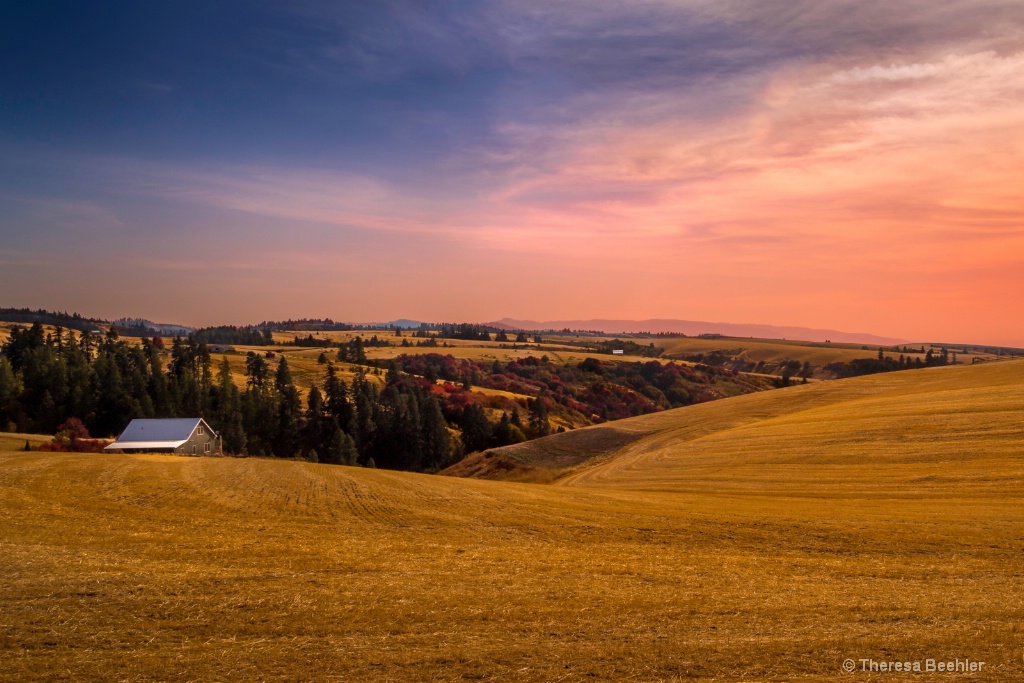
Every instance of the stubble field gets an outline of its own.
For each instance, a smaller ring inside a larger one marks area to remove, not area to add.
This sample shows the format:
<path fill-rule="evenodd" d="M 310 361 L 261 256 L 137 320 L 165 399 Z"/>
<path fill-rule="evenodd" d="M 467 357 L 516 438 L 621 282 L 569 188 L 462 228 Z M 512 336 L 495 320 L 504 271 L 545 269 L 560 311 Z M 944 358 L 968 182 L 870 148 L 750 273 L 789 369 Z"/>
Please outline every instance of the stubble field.
<path fill-rule="evenodd" d="M 591 681 L 921 680 L 915 675 L 842 671 L 843 660 L 909 661 L 960 658 L 986 662 L 974 680 L 1024 680 L 1024 500 L 1024 363 L 907 372 L 767 392 L 614 423 L 637 437 L 549 485 L 472 480 L 280 461 L 0 452 L 0 680 L 452 680 Z"/>

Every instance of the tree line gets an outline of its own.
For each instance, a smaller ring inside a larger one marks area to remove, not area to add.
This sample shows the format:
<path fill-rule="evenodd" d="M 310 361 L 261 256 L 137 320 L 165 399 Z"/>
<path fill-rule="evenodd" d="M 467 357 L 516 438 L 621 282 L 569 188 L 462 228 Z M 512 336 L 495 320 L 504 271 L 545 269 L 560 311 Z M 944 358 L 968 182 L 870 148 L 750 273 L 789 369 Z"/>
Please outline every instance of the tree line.
<path fill-rule="evenodd" d="M 257 346 L 265 346 L 273 344 L 272 334 L 270 329 L 266 327 L 258 327 L 216 326 L 196 330 L 188 336 L 197 343 L 206 344 L 233 344 Z"/>
<path fill-rule="evenodd" d="M 511 443 L 549 432 L 544 401 L 536 403 L 531 426 L 524 425 L 515 406 L 492 423 L 484 407 L 474 402 L 467 391 L 441 387 L 429 380 L 403 373 L 392 363 L 381 385 L 361 369 L 348 384 L 328 360 L 320 384 L 310 388 L 303 401 L 284 355 L 274 363 L 252 351 L 245 356 L 244 386 L 238 387 L 226 355 L 216 365 L 207 346 L 193 337 L 175 338 L 166 352 L 145 337 L 137 345 L 120 339 L 116 333 L 96 335 L 61 329 L 49 334 L 38 323 L 27 329 L 16 327 L 0 349 L 0 428 L 13 431 L 53 434 L 72 419 L 79 419 L 93 437 L 116 437 L 133 418 L 203 417 L 221 437 L 225 452 L 287 458 L 300 457 L 320 462 L 433 472 L 460 460 L 464 452 Z"/>

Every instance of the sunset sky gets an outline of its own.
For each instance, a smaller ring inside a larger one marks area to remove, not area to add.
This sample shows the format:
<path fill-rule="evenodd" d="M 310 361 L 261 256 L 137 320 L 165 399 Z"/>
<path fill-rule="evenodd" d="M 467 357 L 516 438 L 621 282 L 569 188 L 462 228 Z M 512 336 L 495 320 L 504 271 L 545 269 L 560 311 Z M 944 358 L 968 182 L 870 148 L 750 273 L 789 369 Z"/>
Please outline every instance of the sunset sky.
<path fill-rule="evenodd" d="M 819 327 L 868 332 L 911 340 L 1024 344 L 1024 6 L 1020 1 L 813 2 L 800 0 L 373 2 L 16 2 L 0 7 L 0 306 L 46 307 L 105 317 L 133 316 L 196 325 L 324 316 L 349 321 L 633 318 L 672 318 Z"/>

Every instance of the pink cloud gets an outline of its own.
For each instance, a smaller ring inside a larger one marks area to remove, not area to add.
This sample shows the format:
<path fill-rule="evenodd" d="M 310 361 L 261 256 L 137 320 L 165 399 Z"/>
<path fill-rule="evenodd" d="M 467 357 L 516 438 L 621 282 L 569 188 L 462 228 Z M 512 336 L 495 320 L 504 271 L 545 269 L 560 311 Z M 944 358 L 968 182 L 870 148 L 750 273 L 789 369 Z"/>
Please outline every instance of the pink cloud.
<path fill-rule="evenodd" d="M 703 93 L 667 91 L 628 98 L 569 102 L 572 124 L 505 122 L 498 127 L 503 145 L 465 151 L 449 163 L 453 176 L 411 187 L 369 175 L 328 170 L 229 165 L 176 169 L 135 164 L 128 172 L 138 192 L 234 212 L 241 227 L 249 216 L 266 216 L 363 236 L 309 247 L 258 239 L 223 257 L 226 269 L 242 271 L 284 261 L 305 274 L 305 310 L 292 310 L 268 288 L 270 307 L 282 315 L 319 314 L 335 300 L 359 296 L 352 277 L 330 278 L 331 269 L 353 273 L 363 264 L 397 263 L 393 282 L 375 287 L 372 300 L 349 317 L 367 319 L 398 315 L 445 318 L 689 317 L 869 330 L 913 339 L 984 340 L 1024 346 L 1018 323 L 1010 317 L 1024 281 L 1024 191 L 1024 52 L 983 51 L 862 56 L 785 65 L 761 77 L 706 85 L 709 97 L 730 89 L 743 103 L 714 118 L 693 116 L 689 104 Z M 490 284 L 514 279 L 516 296 L 496 303 Z M 428 290 L 411 292 L 410 282 L 429 282 Z"/>

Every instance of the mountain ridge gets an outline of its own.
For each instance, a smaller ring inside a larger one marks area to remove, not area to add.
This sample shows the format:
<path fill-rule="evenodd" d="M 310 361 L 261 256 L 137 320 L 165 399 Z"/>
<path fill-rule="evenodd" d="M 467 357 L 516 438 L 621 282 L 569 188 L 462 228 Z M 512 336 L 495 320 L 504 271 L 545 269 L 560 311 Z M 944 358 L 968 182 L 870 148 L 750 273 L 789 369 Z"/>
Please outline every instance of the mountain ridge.
<path fill-rule="evenodd" d="M 724 336 L 795 340 L 818 342 L 866 343 L 888 345 L 907 342 L 908 340 L 862 332 L 845 332 L 831 329 L 776 325 L 695 321 L 676 319 L 652 319 L 640 320 L 606 319 L 539 321 L 503 318 L 486 324 L 507 329 L 538 330 L 593 330 L 611 334 L 633 334 L 642 332 L 659 333 L 674 333 L 696 336 L 703 334 L 720 334 Z"/>

